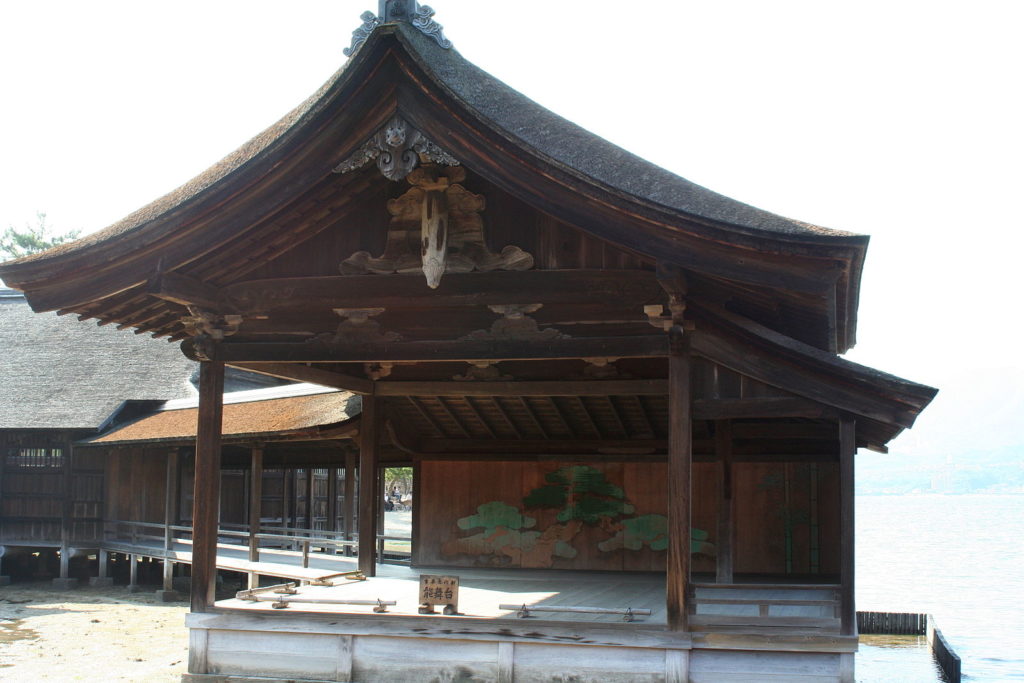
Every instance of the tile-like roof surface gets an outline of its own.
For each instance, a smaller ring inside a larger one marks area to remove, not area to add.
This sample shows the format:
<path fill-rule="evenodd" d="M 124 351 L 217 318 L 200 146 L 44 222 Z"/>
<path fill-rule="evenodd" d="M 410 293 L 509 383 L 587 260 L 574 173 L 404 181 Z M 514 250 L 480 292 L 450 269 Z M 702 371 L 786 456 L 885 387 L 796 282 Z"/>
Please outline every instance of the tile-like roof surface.
<path fill-rule="evenodd" d="M 190 379 L 197 364 L 184 356 L 178 346 L 143 335 L 78 321 L 76 317 L 34 313 L 20 294 L 0 289 L 0 343 L 3 349 L 3 362 L 0 367 L 0 429 L 97 429 L 126 400 L 166 400 L 196 395 Z"/>
<path fill-rule="evenodd" d="M 257 436 L 271 438 L 275 435 L 291 434 L 345 422 L 359 413 L 361 406 L 359 398 L 348 392 L 333 391 L 318 394 L 224 404 L 222 433 L 224 437 Z M 101 436 L 89 439 L 88 444 L 116 444 L 187 440 L 195 438 L 198 408 L 188 407 L 176 409 L 161 410 L 115 428 Z"/>

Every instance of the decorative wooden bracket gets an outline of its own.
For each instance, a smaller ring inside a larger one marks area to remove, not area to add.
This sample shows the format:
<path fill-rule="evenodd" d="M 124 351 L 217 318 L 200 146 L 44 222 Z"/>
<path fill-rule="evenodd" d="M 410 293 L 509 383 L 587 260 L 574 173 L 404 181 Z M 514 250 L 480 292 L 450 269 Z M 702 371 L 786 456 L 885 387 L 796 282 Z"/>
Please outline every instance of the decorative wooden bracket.
<path fill-rule="evenodd" d="M 383 363 L 364 363 L 363 365 L 364 371 L 368 378 L 375 381 L 391 375 L 394 363 L 385 362 Z"/>
<path fill-rule="evenodd" d="M 383 255 L 374 258 L 368 251 L 357 251 L 339 265 L 342 275 L 411 273 L 422 270 L 430 288 L 437 288 L 444 273 L 488 272 L 498 270 L 522 271 L 532 268 L 534 263 L 532 255 L 513 245 L 506 246 L 498 253 L 493 253 L 486 245 L 481 214 L 485 206 L 485 197 L 469 192 L 461 183 L 465 178 L 465 171 L 460 167 L 443 167 L 425 165 L 410 172 L 407 179 L 413 187 L 401 196 L 388 202 L 387 209 L 392 216 Z"/>
<path fill-rule="evenodd" d="M 334 334 L 325 333 L 316 336 L 309 340 L 310 343 L 318 343 L 334 346 L 350 344 L 369 344 L 401 341 L 401 336 L 393 331 L 382 332 L 379 323 L 370 319 L 384 312 L 385 308 L 337 308 L 333 311 L 343 319 Z"/>
<path fill-rule="evenodd" d="M 243 321 L 243 316 L 230 314 L 224 315 L 189 305 L 190 316 L 186 316 L 181 319 L 187 333 L 191 336 L 206 335 L 215 341 L 221 341 L 226 337 L 235 334 Z"/>
<path fill-rule="evenodd" d="M 496 361 L 475 361 L 470 363 L 466 373 L 455 375 L 451 378 L 455 381 L 509 381 L 515 379 L 510 375 L 502 374 L 498 367 Z"/>
<path fill-rule="evenodd" d="M 459 161 L 423 135 L 399 115 L 395 115 L 351 156 L 346 159 L 333 169 L 334 173 L 346 173 L 355 170 L 376 159 L 378 167 L 382 174 L 390 180 L 399 181 L 407 177 L 422 159 L 449 166 L 459 166 Z"/>
<path fill-rule="evenodd" d="M 554 328 L 540 329 L 536 320 L 526 315 L 542 308 L 543 304 L 539 303 L 532 304 L 515 304 L 489 305 L 489 309 L 503 316 L 494 322 L 489 330 L 477 330 L 461 338 L 461 340 L 499 340 L 538 341 L 560 339 L 565 339 L 569 337 Z"/>

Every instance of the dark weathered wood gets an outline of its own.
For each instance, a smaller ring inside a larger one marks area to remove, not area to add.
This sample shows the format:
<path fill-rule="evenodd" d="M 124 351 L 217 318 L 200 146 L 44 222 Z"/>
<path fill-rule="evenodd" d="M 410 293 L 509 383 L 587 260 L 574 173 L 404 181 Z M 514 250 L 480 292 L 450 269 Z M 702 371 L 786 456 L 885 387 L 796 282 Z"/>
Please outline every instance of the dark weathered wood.
<path fill-rule="evenodd" d="M 253 362 L 249 363 L 230 363 L 232 367 L 270 376 L 299 382 L 303 382 L 341 389 L 360 394 L 369 394 L 374 393 L 374 384 L 371 380 L 295 363 L 268 363 Z"/>
<path fill-rule="evenodd" d="M 625 337 L 583 337 L 549 340 L 528 340 L 416 341 L 373 344 L 349 344 L 342 346 L 319 345 L 302 342 L 225 342 L 217 345 L 213 358 L 233 365 L 250 362 L 396 362 L 410 361 L 427 362 L 514 360 L 531 360 L 600 357 L 634 358 L 667 356 L 667 345 L 663 334 Z M 190 338 L 181 343 L 186 357 L 198 360 Z"/>
<path fill-rule="evenodd" d="M 663 439 L 578 439 L 574 438 L 552 439 L 475 439 L 422 438 L 408 444 L 414 451 L 421 454 L 494 453 L 499 454 L 530 453 L 596 453 L 602 450 L 646 451 L 664 450 L 669 442 Z"/>
<path fill-rule="evenodd" d="M 157 272 L 149 280 L 146 287 L 147 293 L 157 298 L 186 306 L 195 306 L 212 312 L 225 313 L 232 312 L 225 309 L 220 296 L 220 290 L 213 286 L 191 277 L 171 272 Z"/>
<path fill-rule="evenodd" d="M 224 289 L 221 299 L 223 308 L 244 314 L 248 313 L 265 314 L 282 311 L 365 307 L 369 301 L 374 307 L 403 308 L 539 303 L 581 304 L 607 301 L 620 302 L 631 300 L 639 305 L 658 297 L 659 288 L 651 272 L 636 270 L 535 270 L 520 272 L 494 270 L 490 272 L 446 273 L 436 290 L 427 288 L 421 276 L 409 275 L 395 277 L 363 276 L 328 276 L 258 280 L 236 283 Z"/>
<path fill-rule="evenodd" d="M 717 529 L 718 535 L 716 565 L 716 582 L 721 583 L 733 583 L 733 552 L 734 538 L 732 476 L 733 461 L 732 424 L 727 420 L 722 420 L 715 423 L 715 447 L 718 464 L 719 489 L 718 520 Z"/>
<path fill-rule="evenodd" d="M 855 565 L 854 470 L 854 457 L 856 449 L 856 424 L 852 417 L 844 415 L 839 420 L 840 464 L 840 563 L 841 585 L 841 632 L 845 635 L 854 635 L 856 631 L 855 584 L 854 577 Z"/>
<path fill-rule="evenodd" d="M 345 453 L 345 470 L 343 510 L 345 539 L 351 541 L 356 533 L 357 505 L 356 495 L 357 457 L 355 453 L 350 450 Z M 346 546 L 345 555 L 352 556 L 351 546 Z"/>
<path fill-rule="evenodd" d="M 306 520 L 308 529 L 313 529 L 315 526 L 315 469 L 309 466 L 306 470 Z"/>
<path fill-rule="evenodd" d="M 448 396 L 499 397 L 503 396 L 524 397 L 642 395 L 664 395 L 668 394 L 667 381 L 660 379 L 640 379 L 636 380 L 577 380 L 555 381 L 513 381 L 491 382 L 484 381 L 462 382 L 377 381 L 375 393 L 379 396 Z"/>
<path fill-rule="evenodd" d="M 800 398 L 760 397 L 758 398 L 721 399 L 701 399 L 693 401 L 692 410 L 694 419 L 718 420 L 746 418 L 777 417 L 790 417 L 821 418 L 835 415 L 836 411 L 828 406 Z"/>
<path fill-rule="evenodd" d="M 73 489 L 72 485 L 73 469 L 73 446 L 70 436 L 66 436 L 62 438 L 63 466 L 61 472 L 61 492 L 60 499 L 61 503 L 60 562 L 60 579 L 69 580 L 69 565 L 72 539 Z"/>
<path fill-rule="evenodd" d="M 669 442 L 668 465 L 668 523 L 669 543 L 666 572 L 666 597 L 668 625 L 671 630 L 684 631 L 688 628 L 686 600 L 689 589 L 691 528 L 690 506 L 692 452 L 692 421 L 690 407 L 690 360 L 689 339 L 680 325 L 674 325 L 669 332 L 671 351 L 669 362 Z"/>
<path fill-rule="evenodd" d="M 220 443 L 222 427 L 224 364 L 216 361 L 206 361 L 200 365 L 199 402 L 194 481 L 191 607 L 191 612 L 205 612 L 212 608 L 215 600 L 217 528 L 219 515 L 220 461 Z"/>
<path fill-rule="evenodd" d="M 338 469 L 335 467 L 328 468 L 327 492 L 328 501 L 327 504 L 327 515 L 328 519 L 327 530 L 332 531 L 337 531 L 338 507 Z"/>
<path fill-rule="evenodd" d="M 360 421 L 359 483 L 359 506 L 358 567 L 367 576 L 375 576 L 376 566 L 376 549 L 378 496 L 377 473 L 381 406 L 377 405 L 380 400 L 373 396 L 364 396 Z"/>
<path fill-rule="evenodd" d="M 262 488 L 264 472 L 263 462 L 264 452 L 262 447 L 253 447 L 251 451 L 248 522 L 249 526 L 249 560 L 253 562 L 259 562 L 258 539 L 256 535 L 260 533 L 262 510 Z"/>

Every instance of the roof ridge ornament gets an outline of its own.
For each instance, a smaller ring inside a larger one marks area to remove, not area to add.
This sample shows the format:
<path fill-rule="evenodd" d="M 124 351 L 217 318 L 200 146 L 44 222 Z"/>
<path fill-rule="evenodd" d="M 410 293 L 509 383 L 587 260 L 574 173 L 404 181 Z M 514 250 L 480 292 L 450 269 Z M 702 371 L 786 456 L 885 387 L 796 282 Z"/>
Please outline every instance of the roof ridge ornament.
<path fill-rule="evenodd" d="M 334 168 L 332 172 L 341 174 L 353 171 L 376 159 L 378 167 L 382 174 L 390 180 L 399 181 L 405 178 L 417 166 L 421 156 L 430 161 L 447 166 L 458 166 L 460 161 L 431 141 L 399 115 L 395 115 L 353 154 Z"/>
<path fill-rule="evenodd" d="M 452 43 L 443 34 L 443 26 L 434 21 L 433 16 L 435 12 L 432 8 L 426 5 L 421 6 L 416 0 L 379 0 L 379 16 L 367 11 L 360 15 L 364 23 L 353 31 L 351 45 L 343 50 L 344 56 L 352 56 L 367 39 L 377 27 L 383 24 L 403 22 L 409 24 L 427 36 L 434 39 L 442 49 L 451 49 Z"/>

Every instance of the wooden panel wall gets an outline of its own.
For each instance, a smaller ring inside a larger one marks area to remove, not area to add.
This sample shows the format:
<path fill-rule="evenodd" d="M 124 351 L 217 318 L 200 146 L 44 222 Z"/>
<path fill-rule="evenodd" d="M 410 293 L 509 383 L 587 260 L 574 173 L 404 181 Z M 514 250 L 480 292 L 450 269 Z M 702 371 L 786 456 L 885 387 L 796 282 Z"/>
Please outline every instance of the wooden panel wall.
<path fill-rule="evenodd" d="M 67 438 L 65 433 L 33 431 L 0 431 L 0 540 L 38 543 L 42 545 L 60 544 L 64 493 L 64 469 L 68 464 Z M 76 451 L 71 460 L 71 531 L 70 537 L 74 541 L 97 539 L 100 530 L 100 509 L 103 493 L 103 461 L 85 451 Z"/>
<path fill-rule="evenodd" d="M 422 565 L 448 566 L 545 567 L 571 569 L 663 571 L 666 549 L 666 463 L 623 462 L 475 462 L 423 461 L 420 469 L 417 562 Z M 707 538 L 694 556 L 697 571 L 713 571 L 716 504 L 714 470 L 710 463 L 699 463 L 694 467 L 695 497 L 706 499 L 694 502 L 695 537 Z"/>
<path fill-rule="evenodd" d="M 835 575 L 838 571 L 839 530 L 838 509 L 838 470 L 835 462 L 795 462 L 791 463 L 735 463 L 734 468 L 734 495 L 736 502 L 735 572 L 741 574 L 814 575 Z"/>
<path fill-rule="evenodd" d="M 111 451 L 107 456 L 105 517 L 110 520 L 137 521 L 162 523 L 164 519 L 167 450 L 133 448 Z"/>

